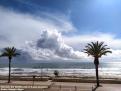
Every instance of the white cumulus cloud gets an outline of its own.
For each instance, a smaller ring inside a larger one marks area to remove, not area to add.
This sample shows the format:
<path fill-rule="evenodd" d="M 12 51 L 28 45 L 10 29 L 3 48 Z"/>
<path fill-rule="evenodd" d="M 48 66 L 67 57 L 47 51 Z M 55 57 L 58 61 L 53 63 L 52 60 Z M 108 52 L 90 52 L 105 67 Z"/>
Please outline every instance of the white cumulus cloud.
<path fill-rule="evenodd" d="M 0 22 L 0 31 L 1 33 L 0 38 L 1 36 L 0 40 L 2 44 L 3 45 L 0 45 L 1 48 L 8 46 L 15 46 L 15 47 L 23 50 L 28 52 L 33 58 L 34 59 L 39 59 L 37 60 L 46 59 L 56 59 L 54 58 L 61 59 L 76 59 L 83 58 L 83 53 L 82 53 L 78 51 L 74 51 L 74 49 L 68 45 L 64 43 L 64 41 L 62 38 L 61 34 L 65 32 L 69 32 L 77 30 L 75 28 L 69 20 L 69 19 L 64 16 L 65 15 L 57 14 L 53 14 L 42 12 L 42 16 L 36 16 L 28 14 L 24 14 L 19 12 L 17 12 L 0 7 L 0 20 L 3 22 Z M 32 41 L 28 46 L 24 43 L 27 41 Z"/>
<path fill-rule="evenodd" d="M 1 19 L 0 26 L 0 48 L 2 48 L 8 46 L 15 46 L 15 47 L 23 50 L 26 51 L 31 55 L 33 59 L 41 60 L 42 59 L 48 59 L 46 60 L 55 59 L 85 59 L 85 60 L 90 58 L 87 58 L 87 55 L 82 52 L 86 44 L 93 41 L 102 41 L 110 47 L 112 51 L 112 54 L 109 54 L 101 59 L 109 61 L 114 60 L 120 61 L 121 57 L 120 58 L 121 52 L 121 39 L 116 37 L 116 35 L 112 34 L 96 33 L 84 34 L 78 35 L 78 34 L 71 36 L 63 35 L 63 33 L 74 33 L 72 32 L 77 30 L 76 29 L 73 25 L 72 23 L 65 15 L 61 14 L 54 13 L 52 14 L 45 12 L 40 12 L 42 13 L 38 16 L 25 13 L 15 12 L 14 10 L 10 10 L 2 7 L 0 7 L 0 21 Z M 27 44 L 24 42 L 28 41 L 28 43 Z"/>
<path fill-rule="evenodd" d="M 88 43 L 96 41 L 104 42 L 107 46 L 108 44 L 108 46 L 111 50 L 112 52 L 111 54 L 107 54 L 107 55 L 102 57 L 103 61 L 121 61 L 121 39 L 116 37 L 116 35 L 114 34 L 110 34 L 106 33 L 108 34 L 102 33 L 89 33 L 91 34 L 86 34 L 73 36 L 69 37 L 65 36 L 64 37 L 66 43 L 74 48 L 74 49 L 83 51 L 83 50 L 87 44 Z"/>
<path fill-rule="evenodd" d="M 45 58 L 43 59 L 48 59 L 52 58 L 50 59 L 60 58 L 65 60 L 66 59 L 81 59 L 86 57 L 84 53 L 79 51 L 76 51 L 71 47 L 64 43 L 64 41 L 62 38 L 61 33 L 58 33 L 56 30 L 55 32 L 49 31 L 42 31 L 39 39 L 36 41 L 27 42 L 28 46 L 26 49 L 31 53 L 32 53 L 33 58 L 38 59 Z"/>
<path fill-rule="evenodd" d="M 4 36 L 5 40 L 3 40 L 5 41 L 1 40 L 2 39 L 4 38 L 0 38 L 0 40 L 2 42 L 2 45 L 0 45 L 1 47 L 13 45 L 20 48 L 22 46 L 24 46 L 25 41 L 28 40 L 33 40 L 38 38 L 40 34 L 41 30 L 41 29 L 45 29 L 49 31 L 54 31 L 56 30 L 61 32 L 65 32 L 74 31 L 76 30 L 73 26 L 71 22 L 70 22 L 68 18 L 67 20 L 65 16 L 60 14 L 60 15 L 41 12 L 42 13 L 42 17 L 40 13 L 39 16 L 37 16 L 25 13 L 16 12 L 12 10 L 7 9 L 2 7 L 0 7 L 0 21 L 1 19 L 0 26 L 0 33 L 1 31 L 0 37 Z"/>

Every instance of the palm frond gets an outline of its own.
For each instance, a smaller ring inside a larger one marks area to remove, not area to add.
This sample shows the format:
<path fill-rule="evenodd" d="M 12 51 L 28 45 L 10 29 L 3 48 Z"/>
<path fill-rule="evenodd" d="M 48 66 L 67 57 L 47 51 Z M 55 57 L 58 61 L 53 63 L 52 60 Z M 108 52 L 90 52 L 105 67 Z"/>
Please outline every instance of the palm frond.
<path fill-rule="evenodd" d="M 108 53 L 113 53 L 109 50 L 111 49 L 106 46 L 108 45 L 104 45 L 104 42 L 99 42 L 98 41 L 94 42 L 88 43 L 84 50 L 84 52 L 88 54 L 89 55 L 90 55 L 94 57 L 101 57 L 102 55 L 106 55 Z"/>
<path fill-rule="evenodd" d="M 20 55 L 16 50 L 16 48 L 14 47 L 8 47 L 4 48 L 4 51 L 3 52 L 0 56 L 1 57 L 5 57 L 6 56 L 10 58 L 15 57 L 19 55 Z"/>

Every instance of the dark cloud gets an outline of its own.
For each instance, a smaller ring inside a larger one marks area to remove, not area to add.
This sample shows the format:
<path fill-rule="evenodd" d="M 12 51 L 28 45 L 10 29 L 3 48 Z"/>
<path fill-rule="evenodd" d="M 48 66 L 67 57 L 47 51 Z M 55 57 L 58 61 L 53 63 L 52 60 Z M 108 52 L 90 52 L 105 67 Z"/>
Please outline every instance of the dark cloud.
<path fill-rule="evenodd" d="M 60 43 L 59 38 L 57 35 L 53 34 L 49 35 L 47 31 L 43 31 L 40 36 L 40 38 L 37 42 L 37 47 L 41 48 L 45 48 L 49 49 L 54 50 L 58 48 L 59 48 L 59 43 L 60 45 L 59 41 Z"/>

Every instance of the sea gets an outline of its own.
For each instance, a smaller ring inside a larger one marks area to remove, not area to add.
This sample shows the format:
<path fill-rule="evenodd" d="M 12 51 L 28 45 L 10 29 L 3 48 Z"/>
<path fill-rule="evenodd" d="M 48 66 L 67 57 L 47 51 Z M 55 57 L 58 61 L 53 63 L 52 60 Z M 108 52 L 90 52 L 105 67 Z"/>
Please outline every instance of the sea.
<path fill-rule="evenodd" d="M 13 75 L 18 76 L 16 75 L 21 76 L 29 76 L 27 75 L 31 76 L 35 75 L 40 76 L 54 76 L 54 74 L 53 74 L 56 69 L 58 71 L 60 76 L 68 76 L 85 77 L 95 77 L 95 67 L 93 63 L 94 62 L 43 62 L 41 63 L 27 63 L 15 64 L 15 63 L 10 66 L 12 66 L 11 73 Z M 100 62 L 99 69 L 99 76 L 103 78 L 121 78 L 121 62 Z M 8 64 L 4 63 L 2 64 L 0 64 L 0 75 L 4 75 L 2 76 L 8 75 Z"/>

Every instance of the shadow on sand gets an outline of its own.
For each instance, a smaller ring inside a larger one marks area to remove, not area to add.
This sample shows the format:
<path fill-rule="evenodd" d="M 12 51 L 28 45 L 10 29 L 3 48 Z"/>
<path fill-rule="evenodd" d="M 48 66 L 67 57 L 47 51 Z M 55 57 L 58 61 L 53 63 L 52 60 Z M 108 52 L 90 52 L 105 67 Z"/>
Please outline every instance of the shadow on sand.
<path fill-rule="evenodd" d="M 93 87 L 95 88 L 92 87 L 92 91 L 96 91 L 97 88 L 102 87 L 102 85 L 98 86 Z"/>

